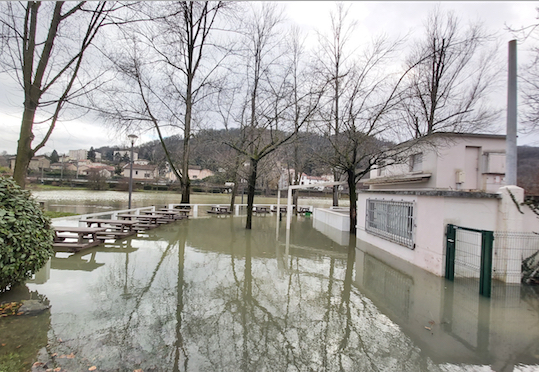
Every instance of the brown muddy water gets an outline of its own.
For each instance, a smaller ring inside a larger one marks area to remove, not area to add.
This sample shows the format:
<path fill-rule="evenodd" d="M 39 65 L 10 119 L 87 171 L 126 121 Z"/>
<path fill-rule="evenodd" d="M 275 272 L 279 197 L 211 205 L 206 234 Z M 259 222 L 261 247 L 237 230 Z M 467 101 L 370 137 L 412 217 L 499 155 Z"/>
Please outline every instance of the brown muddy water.
<path fill-rule="evenodd" d="M 313 223 L 311 216 L 294 218 L 288 237 L 284 225 L 275 215 L 255 216 L 251 232 L 244 229 L 245 217 L 210 217 L 178 221 L 128 239 L 112 242 L 76 254 L 58 253 L 21 291 L 23 297 L 41 297 L 51 305 L 50 310 L 38 316 L 7 317 L 0 320 L 0 372 L 25 371 L 38 358 L 63 371 L 255 371 L 539 371 L 539 296 L 535 287 L 495 286 L 491 299 L 482 298 L 465 283 L 452 283 L 384 254 L 374 247 Z"/>

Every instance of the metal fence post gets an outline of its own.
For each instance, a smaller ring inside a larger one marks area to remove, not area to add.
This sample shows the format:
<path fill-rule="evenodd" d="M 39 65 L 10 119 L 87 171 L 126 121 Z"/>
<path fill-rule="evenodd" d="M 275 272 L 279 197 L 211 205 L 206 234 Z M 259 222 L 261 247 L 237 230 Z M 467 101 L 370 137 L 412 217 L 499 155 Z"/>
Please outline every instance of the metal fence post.
<path fill-rule="evenodd" d="M 481 257 L 480 280 L 480 294 L 486 297 L 491 297 L 492 268 L 492 259 L 493 249 L 494 235 L 493 231 L 483 231 L 481 241 Z"/>
<path fill-rule="evenodd" d="M 455 257 L 455 249 L 456 233 L 456 229 L 454 225 L 448 223 L 446 233 L 446 259 L 445 278 L 449 280 L 454 281 Z"/>

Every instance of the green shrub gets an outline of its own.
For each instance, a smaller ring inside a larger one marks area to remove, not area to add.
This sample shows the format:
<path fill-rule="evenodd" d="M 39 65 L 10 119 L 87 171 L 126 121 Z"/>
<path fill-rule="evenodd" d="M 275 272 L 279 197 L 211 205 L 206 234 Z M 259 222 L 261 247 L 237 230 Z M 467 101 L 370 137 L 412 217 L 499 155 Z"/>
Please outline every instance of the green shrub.
<path fill-rule="evenodd" d="M 52 248 L 54 233 L 50 226 L 50 219 L 46 217 L 35 200 L 31 198 L 29 191 L 21 189 L 11 178 L 0 177 L 0 291 L 25 280 L 42 267 L 53 254 Z"/>

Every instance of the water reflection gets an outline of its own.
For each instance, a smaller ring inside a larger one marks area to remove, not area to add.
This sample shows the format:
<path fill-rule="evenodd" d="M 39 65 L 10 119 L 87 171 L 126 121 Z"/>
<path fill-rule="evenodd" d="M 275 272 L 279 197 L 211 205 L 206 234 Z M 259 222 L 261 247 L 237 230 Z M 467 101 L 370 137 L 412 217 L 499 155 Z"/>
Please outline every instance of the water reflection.
<path fill-rule="evenodd" d="M 312 228 L 312 219 L 298 216 L 289 232 L 277 218 L 254 218 L 253 230 L 245 230 L 243 218 L 210 218 L 179 221 L 125 241 L 118 247 L 95 248 L 84 255 L 64 257 L 51 262 L 48 280 L 27 285 L 47 295 L 51 302 L 51 337 L 63 339 L 62 351 L 76 354 L 69 371 L 87 371 L 89 361 L 101 371 L 133 370 L 154 371 L 337 371 L 450 371 L 469 370 L 471 365 L 490 365 L 496 371 L 512 370 L 519 363 L 537 364 L 537 300 L 530 296 L 516 304 L 500 295 L 490 301 L 466 295 L 465 289 L 376 252 L 375 248 L 348 239 L 347 245 L 338 244 L 342 239 Z M 282 224 L 276 234 L 276 223 Z"/>
<path fill-rule="evenodd" d="M 468 281 L 446 281 L 380 252 L 377 248 L 359 241 L 356 262 L 356 283 L 359 289 L 369 297 L 384 314 L 401 327 L 404 333 L 436 364 L 485 365 L 496 371 L 509 371 L 518 370 L 520 364 L 529 364 L 537 366 L 539 362 L 539 313 L 538 309 L 539 297 L 527 295 L 529 288 L 518 285 L 506 285 L 498 283 L 494 286 L 492 300 L 478 295 L 477 287 Z"/>

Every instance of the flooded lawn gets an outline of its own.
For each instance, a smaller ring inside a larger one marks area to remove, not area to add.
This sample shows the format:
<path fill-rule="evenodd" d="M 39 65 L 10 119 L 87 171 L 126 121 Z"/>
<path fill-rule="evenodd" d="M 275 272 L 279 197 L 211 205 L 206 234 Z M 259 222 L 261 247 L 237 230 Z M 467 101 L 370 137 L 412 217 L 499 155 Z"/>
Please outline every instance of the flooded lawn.
<path fill-rule="evenodd" d="M 294 218 L 291 232 L 287 238 L 284 219 L 280 224 L 274 215 L 255 217 L 252 231 L 245 230 L 243 217 L 213 217 L 179 221 L 116 243 L 111 243 L 76 254 L 58 253 L 27 287 L 34 296 L 45 296 L 51 306 L 49 311 L 37 317 L 11 317 L 0 321 L 0 361 L 25 353 L 27 360 L 48 343 L 46 354 L 64 371 L 180 371 L 531 371 L 539 369 L 539 313 L 538 296 L 532 288 L 502 287 L 494 289 L 492 299 L 481 298 L 464 285 L 451 283 L 382 254 L 373 246 L 332 238 L 313 227 L 311 217 Z"/>

